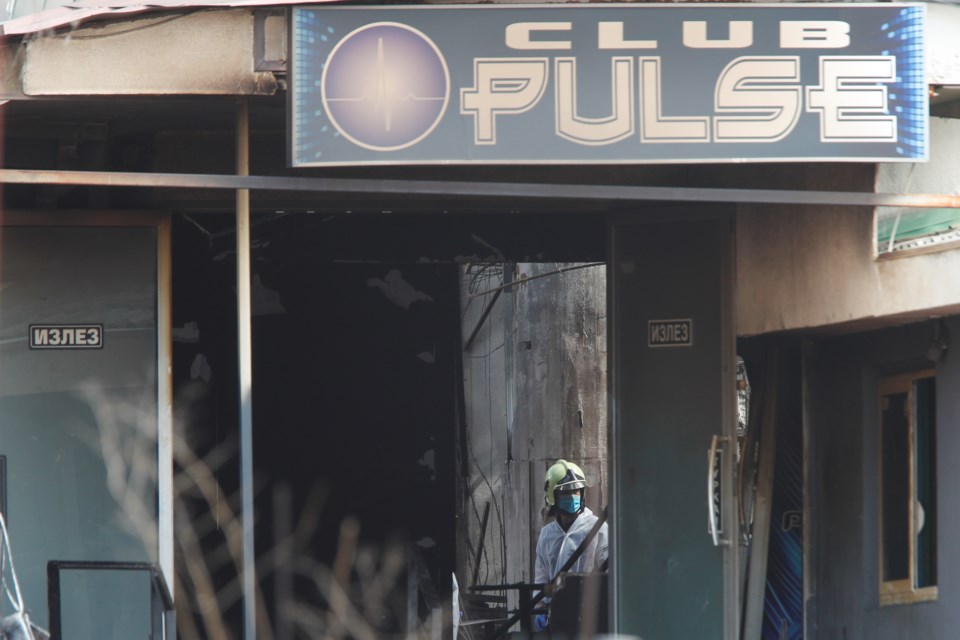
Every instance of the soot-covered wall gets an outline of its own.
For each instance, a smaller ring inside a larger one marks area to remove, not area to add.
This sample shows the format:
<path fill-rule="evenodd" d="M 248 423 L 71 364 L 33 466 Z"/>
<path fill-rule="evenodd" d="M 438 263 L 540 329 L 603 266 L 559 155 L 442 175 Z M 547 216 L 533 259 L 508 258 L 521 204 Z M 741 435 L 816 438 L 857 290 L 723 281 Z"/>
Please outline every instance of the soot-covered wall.
<path fill-rule="evenodd" d="M 953 475 L 960 450 L 960 432 L 956 428 L 960 414 L 960 353 L 942 352 L 934 362 L 931 348 L 942 335 L 960 336 L 960 317 L 945 320 L 946 335 L 936 320 L 842 337 L 814 340 L 805 360 L 811 445 L 811 504 L 813 596 L 807 603 L 808 637 L 820 640 L 900 640 L 904 638 L 954 638 L 960 625 L 960 548 L 955 544 L 960 534 L 960 491 Z M 936 368 L 937 472 L 938 599 L 934 602 L 886 606 L 879 606 L 879 572 L 877 382 L 883 376 L 932 368 Z"/>
<path fill-rule="evenodd" d="M 369 588 L 372 576 L 390 576 L 388 549 L 400 552 L 403 562 L 381 596 L 381 608 L 368 622 L 386 631 L 405 627 L 408 551 L 424 560 L 426 570 L 419 576 L 425 592 L 449 593 L 454 551 L 454 464 L 459 336 L 457 266 L 451 262 L 339 261 L 309 248 L 324 242 L 303 225 L 280 222 L 254 227 L 253 409 L 257 557 L 270 558 L 284 529 L 302 532 L 281 571 L 290 572 L 296 602 L 323 609 L 330 597 L 322 585 L 324 572 L 335 567 L 337 551 L 349 548 L 350 535 L 341 543 L 341 532 L 356 532 L 359 549 L 345 556 L 353 589 Z M 235 284 L 232 230 L 219 220 L 175 221 L 174 252 L 174 308 L 176 385 L 181 391 L 180 409 L 190 408 L 188 436 L 204 450 L 237 442 L 237 394 Z M 218 469 L 225 499 L 236 487 L 237 463 L 233 460 Z M 269 609 L 274 609 L 274 566 L 266 561 L 260 569 Z M 288 521 L 277 501 L 285 487 L 290 497 Z"/>
<path fill-rule="evenodd" d="M 461 418 L 462 384 L 458 273 L 466 262 L 536 260 L 574 262 L 605 255 L 605 222 L 602 216 L 552 214 L 548 220 L 538 215 L 459 214 L 441 215 L 322 214 L 256 215 L 252 226 L 254 464 L 256 476 L 256 543 L 267 610 L 278 626 L 291 624 L 277 609 L 293 600 L 322 609 L 331 596 L 316 584 L 332 574 L 348 577 L 361 613 L 378 632 L 400 628 L 408 608 L 406 575 L 398 575 L 393 590 L 373 583 L 389 569 L 385 550 L 395 545 L 423 559 L 425 570 L 418 572 L 424 599 L 433 588 L 441 605 L 448 603 L 454 562 L 458 492 L 464 490 L 456 468 L 457 435 Z M 217 468 L 225 499 L 237 490 L 237 358 L 233 215 L 173 215 L 174 360 L 179 428 L 202 453 L 233 444 L 234 452 Z M 282 566 L 291 577 L 275 581 L 275 552 L 286 528 L 300 534 Z M 194 513 L 220 510 L 219 506 L 184 500 Z M 361 548 L 355 553 L 341 541 L 355 533 Z M 215 576 L 224 585 L 235 575 L 228 566 Z M 237 629 L 240 606 L 229 607 L 230 623 Z M 178 513 L 178 528 L 188 524 L 186 516 Z M 218 542 L 206 540 L 208 552 Z"/>

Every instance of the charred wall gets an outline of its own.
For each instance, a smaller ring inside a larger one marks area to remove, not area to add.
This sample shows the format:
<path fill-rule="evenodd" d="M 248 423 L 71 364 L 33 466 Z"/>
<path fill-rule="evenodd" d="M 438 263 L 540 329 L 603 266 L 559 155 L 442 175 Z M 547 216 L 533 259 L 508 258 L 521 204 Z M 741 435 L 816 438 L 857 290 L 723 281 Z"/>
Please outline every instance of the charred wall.
<path fill-rule="evenodd" d="M 952 477 L 952 461 L 959 447 L 955 426 L 958 408 L 954 392 L 958 378 L 957 354 L 932 348 L 940 335 L 937 320 L 842 337 L 814 340 L 805 360 L 811 447 L 811 541 L 814 550 L 812 599 L 808 601 L 809 637 L 884 640 L 909 637 L 950 638 L 958 624 L 957 591 L 954 577 L 960 567 L 960 558 L 950 541 L 960 528 L 957 518 L 959 495 Z M 938 597 L 935 601 L 883 606 L 879 601 L 879 503 L 878 380 L 884 376 L 935 368 L 937 390 L 936 423 L 937 550 Z M 957 317 L 951 317 L 944 326 L 955 337 L 960 329 Z"/>
<path fill-rule="evenodd" d="M 425 571 L 420 576 L 424 594 L 445 605 L 454 567 L 459 483 L 455 466 L 462 409 L 459 275 L 465 256 L 504 257 L 523 257 L 528 251 L 567 260 L 603 249 L 603 219 L 560 215 L 560 232 L 545 240 L 536 217 L 485 215 L 272 215 L 255 216 L 253 227 L 253 403 L 258 557 L 271 557 L 287 531 L 304 531 L 287 566 L 262 572 L 267 605 L 276 622 L 279 604 L 273 599 L 289 590 L 296 601 L 322 608 L 326 597 L 303 569 L 312 563 L 333 568 L 343 547 L 343 524 L 356 528 L 359 546 L 382 568 L 396 549 L 423 559 Z M 174 214 L 174 372 L 178 401 L 178 425 L 199 451 L 210 454 L 220 448 L 227 452 L 219 472 L 226 502 L 237 492 L 237 399 L 234 230 L 231 216 L 184 212 Z M 385 629 L 402 627 L 406 610 L 406 564 L 381 619 Z M 215 578 L 227 584 L 235 575 L 225 568 Z M 362 570 L 350 573 L 362 591 Z M 236 607 L 230 621 L 238 624 Z"/>

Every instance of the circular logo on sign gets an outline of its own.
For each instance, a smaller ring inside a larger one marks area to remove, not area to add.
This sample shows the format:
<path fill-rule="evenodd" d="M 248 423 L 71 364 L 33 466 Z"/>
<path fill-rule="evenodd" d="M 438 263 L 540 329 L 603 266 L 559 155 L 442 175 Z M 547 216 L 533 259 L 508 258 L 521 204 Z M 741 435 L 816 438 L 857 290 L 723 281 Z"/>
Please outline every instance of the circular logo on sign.
<path fill-rule="evenodd" d="M 342 135 L 358 146 L 377 151 L 394 151 L 412 146 L 428 135 L 439 124 L 448 103 L 450 83 L 446 61 L 434 43 L 420 31 L 399 23 L 383 22 L 363 26 L 348 34 L 334 47 L 327 60 L 321 79 L 321 96 L 324 107 L 333 124 Z"/>

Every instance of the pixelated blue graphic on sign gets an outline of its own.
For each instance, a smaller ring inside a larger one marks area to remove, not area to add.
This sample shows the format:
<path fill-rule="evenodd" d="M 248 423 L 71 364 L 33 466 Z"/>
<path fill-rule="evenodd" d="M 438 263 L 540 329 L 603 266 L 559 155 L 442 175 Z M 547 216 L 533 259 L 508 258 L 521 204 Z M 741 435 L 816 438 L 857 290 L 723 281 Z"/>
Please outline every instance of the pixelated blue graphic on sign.
<path fill-rule="evenodd" d="M 896 82 L 891 86 L 889 95 L 891 112 L 898 116 L 898 143 L 897 152 L 903 156 L 911 159 L 923 157 L 927 144 L 927 130 L 925 125 L 928 105 L 927 86 L 924 72 L 923 8 L 914 6 L 901 8 L 894 18 L 880 27 L 890 44 L 889 48 L 882 50 L 882 54 L 895 56 L 899 63 L 899 70 Z"/>

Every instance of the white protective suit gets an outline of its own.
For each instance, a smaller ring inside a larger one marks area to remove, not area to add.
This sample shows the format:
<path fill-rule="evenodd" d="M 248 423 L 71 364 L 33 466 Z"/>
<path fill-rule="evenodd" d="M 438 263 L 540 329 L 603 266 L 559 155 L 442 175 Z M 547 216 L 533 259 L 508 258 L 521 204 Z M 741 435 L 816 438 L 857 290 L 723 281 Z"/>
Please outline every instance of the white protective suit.
<path fill-rule="evenodd" d="M 562 528 L 555 520 L 544 526 L 540 532 L 536 549 L 536 562 L 534 582 L 545 584 L 554 578 L 597 522 L 598 517 L 586 506 L 566 532 Z M 588 547 L 568 571 L 574 573 L 586 573 L 598 570 L 608 557 L 608 525 L 604 523 Z"/>

